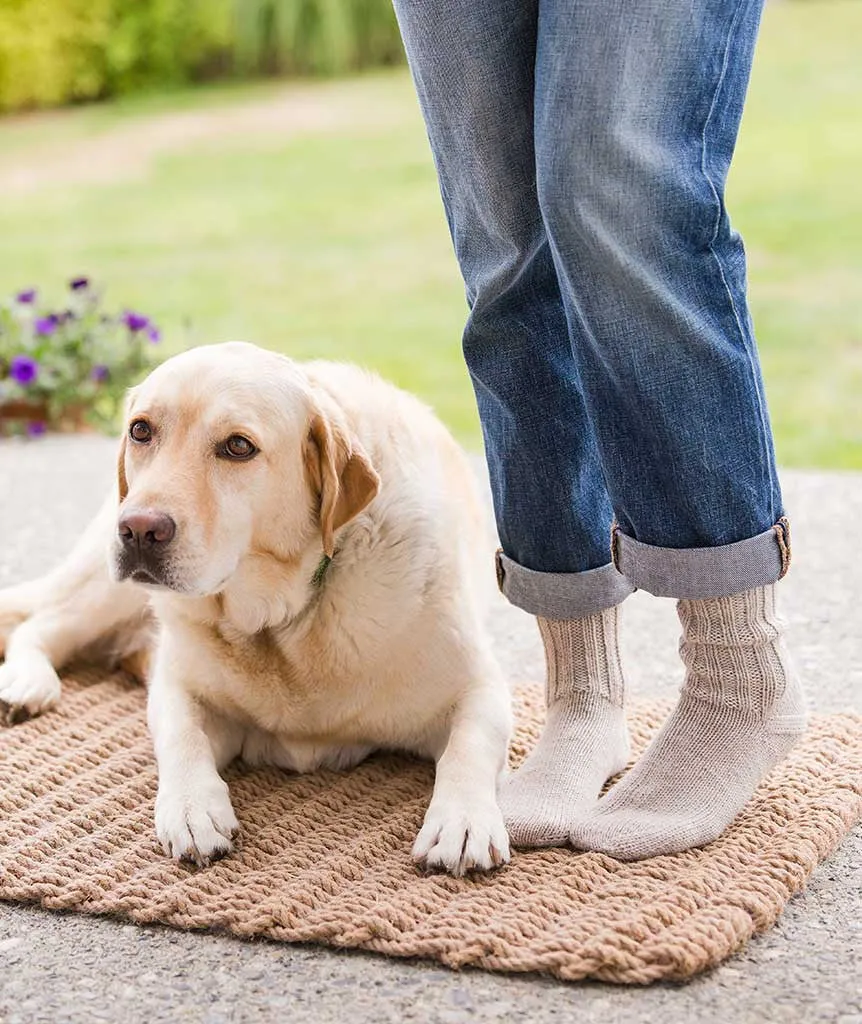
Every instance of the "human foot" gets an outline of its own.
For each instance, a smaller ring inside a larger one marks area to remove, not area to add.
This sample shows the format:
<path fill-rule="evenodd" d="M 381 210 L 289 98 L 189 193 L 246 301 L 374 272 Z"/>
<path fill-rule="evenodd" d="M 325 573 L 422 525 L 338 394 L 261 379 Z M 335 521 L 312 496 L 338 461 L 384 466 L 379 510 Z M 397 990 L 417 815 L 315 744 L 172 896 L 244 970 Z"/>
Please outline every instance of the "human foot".
<path fill-rule="evenodd" d="M 623 707 L 623 680 L 618 648 L 618 607 L 576 620 L 538 620 L 547 658 L 547 720 L 537 745 L 517 771 L 503 779 L 498 797 L 513 845 L 525 847 L 560 845 L 566 843 L 572 823 L 583 806 L 595 800 L 607 779 L 625 768 L 630 751 Z"/>
<path fill-rule="evenodd" d="M 783 626 L 775 611 L 774 585 L 727 597 L 677 603 L 684 636 L 679 649 L 688 670 L 679 704 L 637 764 L 601 801 L 581 811 L 569 835 L 574 848 L 602 851 L 623 860 L 633 860 L 697 847 L 718 838 L 748 802 L 761 779 L 790 750 L 806 727 L 803 694 L 783 640 Z"/>

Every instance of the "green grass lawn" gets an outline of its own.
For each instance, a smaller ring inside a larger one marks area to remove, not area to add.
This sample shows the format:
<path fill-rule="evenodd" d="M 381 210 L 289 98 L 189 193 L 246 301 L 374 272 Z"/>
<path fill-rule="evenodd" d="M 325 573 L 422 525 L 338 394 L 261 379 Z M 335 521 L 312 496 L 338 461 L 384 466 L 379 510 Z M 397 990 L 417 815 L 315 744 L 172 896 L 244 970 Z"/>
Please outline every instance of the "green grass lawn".
<path fill-rule="evenodd" d="M 100 280 L 117 305 L 141 308 L 163 324 L 169 349 L 237 336 L 303 357 L 322 355 L 361 361 L 427 398 L 467 443 L 480 443 L 471 390 L 460 356 L 460 335 L 465 315 L 463 289 L 451 251 L 421 120 L 406 71 L 394 71 L 337 83 L 221 87 L 0 122 L 0 292 L 34 284 L 59 294 L 67 277 L 84 272 Z M 858 184 L 862 145 L 857 119 L 862 80 L 857 41 L 862 35 L 862 5 L 850 0 L 774 0 L 766 16 L 729 197 L 730 213 L 748 242 L 752 304 L 766 373 L 780 460 L 784 465 L 862 468 L 862 191 Z M 271 103 L 298 90 L 324 106 L 350 107 L 351 117 L 326 131 L 280 131 L 249 119 L 247 130 L 235 131 L 235 111 Z M 216 115 L 233 112 L 232 129 L 140 156 L 136 146 L 158 119 L 180 112 Z M 111 146 L 126 170 L 88 182 L 78 172 L 65 182 L 62 171 L 95 141 Z M 34 188 L 2 189 L 3 166 L 48 168 L 47 179 Z"/>

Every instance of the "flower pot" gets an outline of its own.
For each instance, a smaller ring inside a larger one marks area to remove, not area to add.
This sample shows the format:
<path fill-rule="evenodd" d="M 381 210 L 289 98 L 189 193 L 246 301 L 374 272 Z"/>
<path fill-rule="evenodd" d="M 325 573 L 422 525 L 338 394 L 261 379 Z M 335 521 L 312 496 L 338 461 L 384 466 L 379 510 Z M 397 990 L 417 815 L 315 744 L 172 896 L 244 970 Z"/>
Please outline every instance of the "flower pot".
<path fill-rule="evenodd" d="M 92 432 L 93 428 L 88 420 L 89 407 L 83 403 L 66 405 L 59 413 L 55 421 L 51 424 L 52 428 L 64 432 Z"/>
<path fill-rule="evenodd" d="M 84 403 L 70 404 L 59 410 L 52 409 L 46 400 L 16 399 L 0 403 L 0 435 L 13 431 L 38 425 L 38 428 L 28 432 L 40 434 L 45 428 L 61 432 L 89 432 L 93 429 L 87 420 L 88 406 Z"/>
<path fill-rule="evenodd" d="M 0 402 L 0 424 L 9 423 L 19 423 L 46 422 L 49 418 L 49 410 L 47 401 L 38 400 L 17 399 Z"/>

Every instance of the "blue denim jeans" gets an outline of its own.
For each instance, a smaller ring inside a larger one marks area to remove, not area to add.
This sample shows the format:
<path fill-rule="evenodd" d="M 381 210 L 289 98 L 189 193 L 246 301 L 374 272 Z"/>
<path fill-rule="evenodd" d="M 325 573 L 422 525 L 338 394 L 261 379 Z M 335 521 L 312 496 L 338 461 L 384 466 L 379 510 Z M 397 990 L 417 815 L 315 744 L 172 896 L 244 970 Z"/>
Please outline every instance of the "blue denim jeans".
<path fill-rule="evenodd" d="M 747 302 L 744 248 L 724 209 L 724 184 L 734 149 L 761 11 L 758 0 L 394 0 L 428 132 L 470 312 L 462 343 L 480 411 L 501 546 L 497 569 L 503 590 L 515 604 L 547 617 L 574 617 L 619 603 L 635 586 L 670 597 L 716 597 L 775 581 L 789 565 L 789 545 L 764 391 Z"/>

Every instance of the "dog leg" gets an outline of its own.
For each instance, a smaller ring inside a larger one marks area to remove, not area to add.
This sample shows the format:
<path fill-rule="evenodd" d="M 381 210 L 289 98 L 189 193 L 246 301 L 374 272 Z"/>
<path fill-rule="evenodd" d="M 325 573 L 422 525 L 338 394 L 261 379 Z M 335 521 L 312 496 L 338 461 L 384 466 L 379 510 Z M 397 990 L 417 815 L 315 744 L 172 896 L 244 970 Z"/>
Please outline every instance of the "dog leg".
<path fill-rule="evenodd" d="M 0 591 L 0 659 L 4 656 L 9 637 L 46 599 L 45 578 L 11 586 Z"/>
<path fill-rule="evenodd" d="M 79 580 L 75 593 L 45 604 L 12 632 L 6 644 L 5 661 L 0 667 L 0 720 L 11 725 L 43 712 L 56 704 L 61 695 L 61 684 L 57 671 L 84 649 L 132 624 L 137 628 L 147 612 L 146 592 L 132 584 L 112 582 L 105 568 L 102 575 Z"/>
<path fill-rule="evenodd" d="M 155 807 L 155 827 L 166 856 L 204 866 L 232 852 L 232 838 L 239 828 L 230 799 L 228 787 L 218 772 L 239 754 L 242 744 L 242 728 L 210 713 L 167 674 L 165 660 L 158 651 L 148 697 L 148 719 L 158 765 L 159 784 Z"/>
<path fill-rule="evenodd" d="M 41 578 L 0 591 L 0 653 L 5 654 L 5 662 L 0 667 L 0 721 L 12 724 L 48 709 L 59 700 L 61 686 L 56 671 L 84 648 L 116 628 L 126 619 L 140 615 L 146 604 L 146 595 L 129 584 L 118 584 L 110 581 L 107 563 L 107 545 L 115 527 L 117 497 L 111 493 L 68 555 L 55 569 Z"/>
<path fill-rule="evenodd" d="M 444 869 L 459 877 L 471 870 L 487 870 L 507 862 L 510 856 L 507 832 L 497 801 L 497 783 L 505 767 L 511 722 L 507 688 L 502 682 L 475 687 L 459 702 L 452 715 L 447 741 L 437 761 L 434 791 L 423 825 L 413 847 L 413 860 L 430 870 Z"/>

